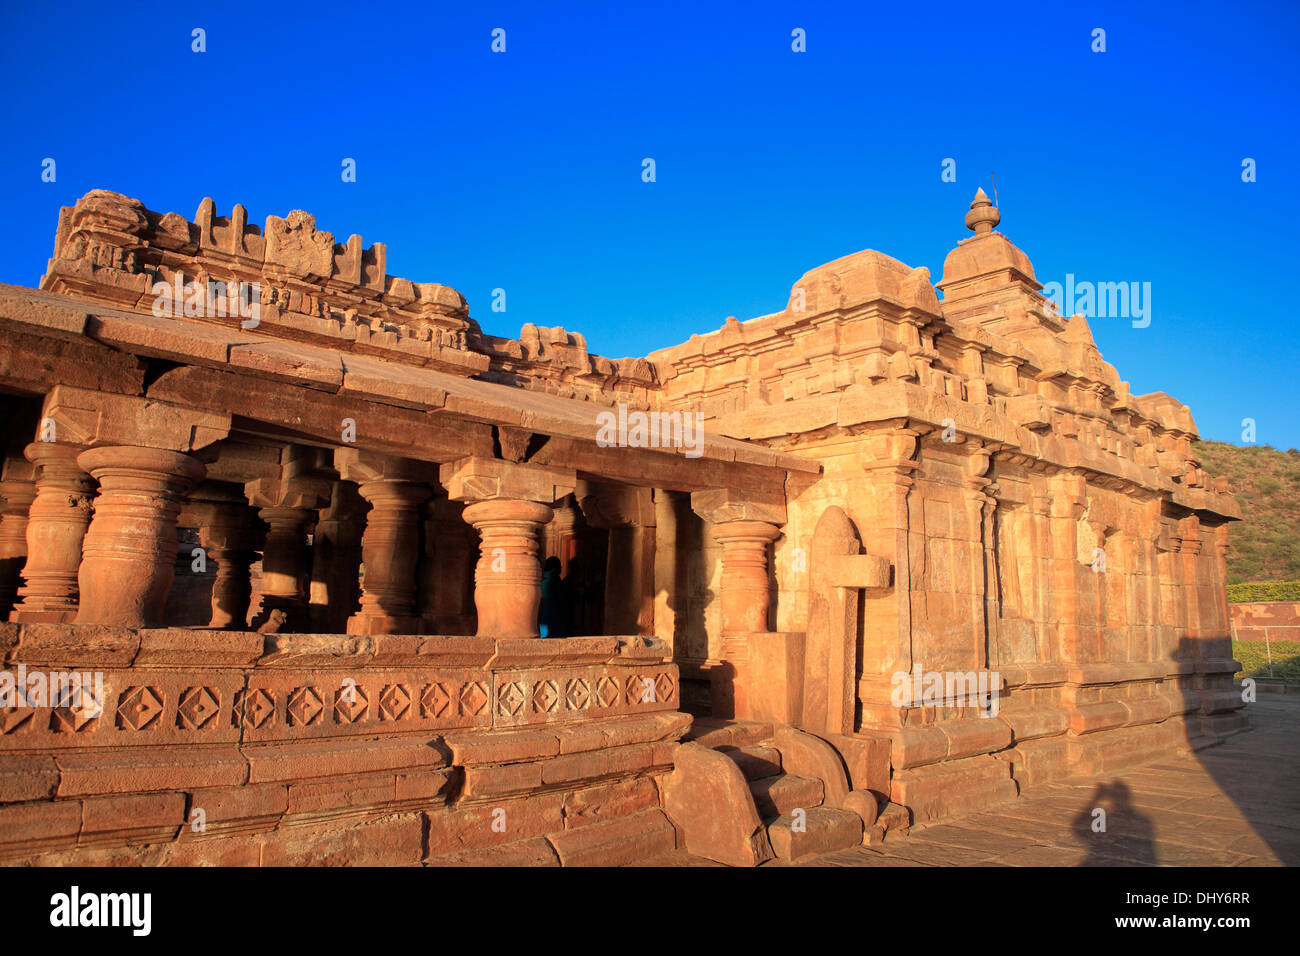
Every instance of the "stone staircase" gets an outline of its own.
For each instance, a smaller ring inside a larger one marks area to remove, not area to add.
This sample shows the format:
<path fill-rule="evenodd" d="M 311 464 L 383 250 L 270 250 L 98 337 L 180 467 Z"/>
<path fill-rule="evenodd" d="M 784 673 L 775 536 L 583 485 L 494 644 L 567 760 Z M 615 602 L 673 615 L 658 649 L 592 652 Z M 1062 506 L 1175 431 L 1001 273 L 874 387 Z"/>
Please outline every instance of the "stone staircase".
<path fill-rule="evenodd" d="M 765 723 L 696 719 L 678 751 L 674 772 L 664 782 L 665 808 L 689 853 L 731 865 L 754 866 L 774 861 L 790 862 L 863 844 L 877 822 L 877 801 L 869 791 L 851 791 L 840 757 L 827 742 L 800 731 Z"/>

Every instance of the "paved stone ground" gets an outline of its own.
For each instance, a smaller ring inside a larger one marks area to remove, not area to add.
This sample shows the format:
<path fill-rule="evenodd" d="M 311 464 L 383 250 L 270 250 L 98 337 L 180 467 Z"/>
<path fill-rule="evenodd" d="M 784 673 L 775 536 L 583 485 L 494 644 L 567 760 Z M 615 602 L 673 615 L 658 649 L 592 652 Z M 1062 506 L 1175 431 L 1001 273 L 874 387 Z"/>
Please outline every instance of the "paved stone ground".
<path fill-rule="evenodd" d="M 1300 698 L 1265 695 L 1248 709 L 1253 729 L 1195 754 L 1178 755 L 1088 780 L 1071 780 L 1029 789 L 1017 799 L 946 823 L 916 828 L 909 834 L 891 834 L 879 846 L 854 848 L 804 861 L 799 865 L 830 866 L 1133 866 L 1235 866 L 1300 865 Z M 659 865 L 710 865 L 683 853 L 655 861 Z M 1106 832 L 1093 832 L 1094 808 L 1106 810 Z"/>
<path fill-rule="evenodd" d="M 1300 865 L 1300 699 L 1269 694 L 1248 709 L 1253 728 L 1219 746 L 1118 771 L 1094 780 L 1074 780 L 1028 789 L 1020 798 L 985 811 L 888 838 L 877 847 L 860 847 L 806 861 L 806 865 L 841 866 L 955 865 L 1071 866 Z M 1093 808 L 1106 809 L 1106 832 L 1092 832 Z"/>

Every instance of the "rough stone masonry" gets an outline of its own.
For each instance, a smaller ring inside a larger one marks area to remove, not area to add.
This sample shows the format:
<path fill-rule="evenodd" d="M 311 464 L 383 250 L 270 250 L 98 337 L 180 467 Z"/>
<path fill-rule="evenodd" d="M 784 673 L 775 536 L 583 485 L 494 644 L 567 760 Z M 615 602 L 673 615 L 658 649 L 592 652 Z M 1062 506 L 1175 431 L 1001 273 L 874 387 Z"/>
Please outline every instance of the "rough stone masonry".
<path fill-rule="evenodd" d="M 255 227 L 239 205 L 226 218 L 205 198 L 192 221 L 98 189 L 60 213 L 53 255 L 38 290 L 0 285 L 0 397 L 5 425 L 0 495 L 0 650 L 11 691 L 0 705 L 0 861 L 43 864 L 634 863 L 677 849 L 735 865 L 804 857 L 1000 801 L 1038 784 L 1213 743 L 1247 727 L 1233 675 L 1224 582 L 1228 522 L 1240 516 L 1234 500 L 1199 468 L 1190 411 L 1164 393 L 1134 396 L 1098 352 L 1085 317 L 1058 315 L 981 190 L 965 219 L 973 233 L 948 254 L 940 281 L 873 250 L 852 254 L 802 275 L 784 311 L 720 328 L 646 357 L 613 360 L 590 354 L 581 334 L 524 325 L 517 341 L 484 334 L 455 289 L 388 276 L 383 244 L 338 243 L 301 210 Z M 703 422 L 691 443 L 601 429 L 613 413 L 621 421 Z M 553 600 L 564 602 L 564 639 L 538 639 L 544 561 Z M 94 675 L 76 695 L 36 696 L 27 681 L 72 672 Z"/>

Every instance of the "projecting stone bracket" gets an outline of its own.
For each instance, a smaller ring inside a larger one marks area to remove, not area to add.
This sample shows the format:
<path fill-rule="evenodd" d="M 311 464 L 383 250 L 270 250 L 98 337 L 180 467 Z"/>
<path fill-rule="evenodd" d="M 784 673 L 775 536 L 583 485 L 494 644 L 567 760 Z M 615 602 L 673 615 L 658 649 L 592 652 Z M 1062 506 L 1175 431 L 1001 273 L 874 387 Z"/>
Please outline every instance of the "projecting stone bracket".
<path fill-rule="evenodd" d="M 715 525 L 737 521 L 760 521 L 779 527 L 784 525 L 787 518 L 784 488 L 736 490 L 729 488 L 694 491 L 691 496 L 691 508 L 699 515 Z"/>
<path fill-rule="evenodd" d="M 892 585 L 892 564 L 888 559 L 867 554 L 859 555 L 828 555 L 821 558 L 824 572 L 823 582 L 829 586 L 845 588 L 884 589 Z"/>
<path fill-rule="evenodd" d="M 574 491 L 576 480 L 575 472 L 537 465 L 516 463 L 478 457 L 469 457 L 442 465 L 440 471 L 441 481 L 452 500 L 471 502 L 492 499 L 510 499 L 540 502 L 549 506 Z"/>
<path fill-rule="evenodd" d="M 46 396 L 42 417 L 54 424 L 56 441 L 87 446 L 125 446 L 158 449 L 186 453 L 198 451 L 229 437 L 231 416 L 144 398 L 56 385 Z"/>

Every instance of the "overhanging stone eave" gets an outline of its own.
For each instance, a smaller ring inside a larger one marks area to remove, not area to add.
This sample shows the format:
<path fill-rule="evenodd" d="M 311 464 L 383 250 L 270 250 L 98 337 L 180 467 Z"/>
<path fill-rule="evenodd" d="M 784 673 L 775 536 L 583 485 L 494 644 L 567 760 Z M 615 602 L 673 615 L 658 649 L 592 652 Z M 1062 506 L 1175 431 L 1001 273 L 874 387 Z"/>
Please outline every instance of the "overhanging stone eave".
<path fill-rule="evenodd" d="M 0 327 L 18 327 L 30 333 L 89 341 L 123 353 L 274 382 L 283 386 L 422 412 L 434 419 L 502 427 L 515 427 L 597 448 L 598 415 L 613 411 L 584 401 L 548 395 L 398 362 L 260 335 L 252 330 L 109 308 L 64 294 L 0 285 Z M 782 472 L 818 472 L 818 465 L 801 458 L 714 433 L 703 432 L 698 459 L 687 458 L 679 447 L 635 448 L 636 453 L 662 460 L 656 472 L 673 460 L 686 470 L 701 460 Z M 255 409 L 240 409 L 241 417 L 261 421 Z M 183 395 L 171 394 L 167 400 L 184 404 Z M 285 428 L 283 421 L 267 421 L 273 428 Z M 685 479 L 679 483 L 690 486 L 697 482 Z"/>
<path fill-rule="evenodd" d="M 956 401 L 907 382 L 896 382 L 799 400 L 800 435 L 834 427 L 845 430 L 905 420 L 938 429 L 950 420 L 964 438 L 974 439 L 1008 453 L 1028 455 L 1054 468 L 1086 471 L 1159 494 L 1168 494 L 1180 502 L 1195 500 L 1186 507 L 1232 519 L 1236 505 L 1229 497 L 1207 491 L 1191 496 L 1187 492 L 1201 489 L 1181 489 L 1172 479 L 1153 468 L 1119 458 L 1087 444 L 1038 435 L 995 413 L 992 406 Z M 790 436 L 788 403 L 734 413 L 718 420 L 719 425 L 754 442 Z"/>

